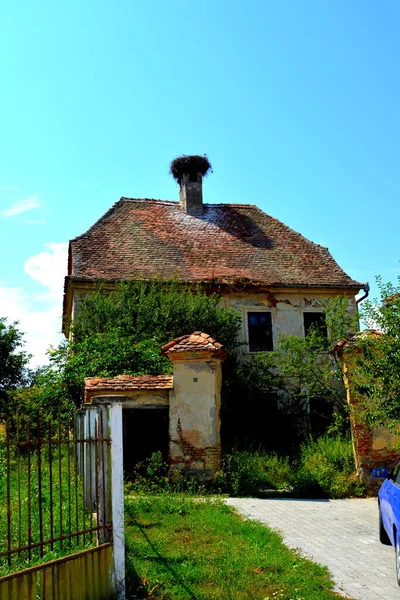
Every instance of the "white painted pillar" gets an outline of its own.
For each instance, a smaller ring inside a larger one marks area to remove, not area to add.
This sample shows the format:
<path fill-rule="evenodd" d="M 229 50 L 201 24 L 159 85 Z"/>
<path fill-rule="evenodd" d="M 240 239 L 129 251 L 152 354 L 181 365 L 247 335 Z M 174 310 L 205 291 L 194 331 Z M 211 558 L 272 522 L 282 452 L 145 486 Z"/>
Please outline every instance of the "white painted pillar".
<path fill-rule="evenodd" d="M 112 501 L 113 545 L 114 569 L 114 593 L 117 600 L 125 600 L 125 549 L 124 526 L 124 492 L 123 481 L 124 477 L 123 470 L 123 438 L 122 415 L 122 403 L 113 403 L 109 405 L 109 429 L 111 440 L 111 479 Z"/>

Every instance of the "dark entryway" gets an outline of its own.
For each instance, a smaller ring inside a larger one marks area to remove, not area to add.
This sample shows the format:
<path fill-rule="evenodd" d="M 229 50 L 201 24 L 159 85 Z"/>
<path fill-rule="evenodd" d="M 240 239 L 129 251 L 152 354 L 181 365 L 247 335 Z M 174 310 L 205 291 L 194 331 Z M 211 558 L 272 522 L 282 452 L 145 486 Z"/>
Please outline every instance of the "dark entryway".
<path fill-rule="evenodd" d="M 169 422 L 169 414 L 168 407 L 149 408 L 124 409 L 123 414 L 123 451 L 124 469 L 126 476 L 134 471 L 136 465 L 143 462 L 155 452 L 160 451 L 165 461 L 168 459 L 168 448 L 169 434 L 168 430 Z"/>

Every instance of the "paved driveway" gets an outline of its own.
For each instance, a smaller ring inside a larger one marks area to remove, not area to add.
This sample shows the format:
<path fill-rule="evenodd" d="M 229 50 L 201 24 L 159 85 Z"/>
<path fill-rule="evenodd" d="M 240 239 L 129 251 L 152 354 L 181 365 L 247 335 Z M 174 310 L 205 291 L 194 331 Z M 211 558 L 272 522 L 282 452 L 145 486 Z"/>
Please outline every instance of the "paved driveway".
<path fill-rule="evenodd" d="M 234 507 L 246 517 L 257 520 L 281 532 L 286 545 L 300 550 L 302 555 L 328 567 L 336 584 L 336 591 L 355 600 L 400 600 L 400 589 L 395 579 L 394 552 L 393 547 L 380 544 L 378 537 L 378 512 L 376 499 L 321 500 L 273 499 L 241 499 L 233 498 L 227 500 L 228 504 Z"/>

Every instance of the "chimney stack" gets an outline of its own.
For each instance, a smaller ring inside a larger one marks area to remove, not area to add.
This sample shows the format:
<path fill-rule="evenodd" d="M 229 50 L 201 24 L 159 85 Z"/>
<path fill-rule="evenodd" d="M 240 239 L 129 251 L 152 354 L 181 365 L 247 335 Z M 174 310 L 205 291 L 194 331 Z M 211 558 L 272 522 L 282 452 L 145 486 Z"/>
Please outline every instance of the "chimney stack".
<path fill-rule="evenodd" d="M 206 155 L 202 156 L 195 155 L 189 156 L 184 155 L 173 160 L 171 164 L 170 171 L 179 184 L 180 189 L 179 193 L 180 199 L 180 204 L 185 213 L 194 216 L 201 216 L 203 213 L 203 205 L 202 182 L 204 176 L 206 176 L 211 169 L 211 165 Z"/>

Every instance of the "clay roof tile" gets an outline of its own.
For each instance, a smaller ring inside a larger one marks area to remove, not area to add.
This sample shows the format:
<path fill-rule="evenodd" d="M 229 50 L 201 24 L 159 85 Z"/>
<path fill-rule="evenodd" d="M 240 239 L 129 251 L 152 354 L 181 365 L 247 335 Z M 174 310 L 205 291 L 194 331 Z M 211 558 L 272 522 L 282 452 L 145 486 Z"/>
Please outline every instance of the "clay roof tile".
<path fill-rule="evenodd" d="M 172 353 L 181 352 L 200 351 L 205 350 L 210 351 L 222 349 L 222 344 L 216 341 L 209 335 L 203 332 L 194 332 L 196 333 L 177 338 L 164 346 L 161 349 L 162 354 L 167 355 Z"/>
<path fill-rule="evenodd" d="M 70 244 L 70 264 L 69 277 L 95 281 L 101 280 L 146 279 L 161 275 L 166 279 L 175 278 L 188 282 L 240 283 L 273 286 L 362 287 L 359 283 L 353 280 L 338 266 L 327 249 L 312 242 L 276 219 L 250 204 L 204 204 L 203 216 L 192 216 L 184 213 L 177 202 L 122 198 L 84 234 L 72 240 Z"/>
<path fill-rule="evenodd" d="M 96 389 L 96 391 L 102 391 L 105 393 L 112 390 L 123 391 L 146 389 L 173 389 L 173 376 L 169 375 L 147 375 L 141 376 L 122 375 L 112 378 L 85 378 L 85 385 L 86 389 Z"/>

